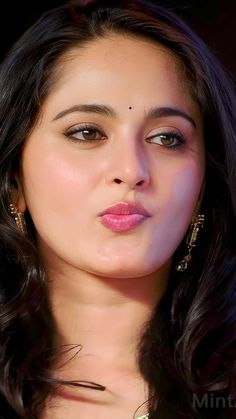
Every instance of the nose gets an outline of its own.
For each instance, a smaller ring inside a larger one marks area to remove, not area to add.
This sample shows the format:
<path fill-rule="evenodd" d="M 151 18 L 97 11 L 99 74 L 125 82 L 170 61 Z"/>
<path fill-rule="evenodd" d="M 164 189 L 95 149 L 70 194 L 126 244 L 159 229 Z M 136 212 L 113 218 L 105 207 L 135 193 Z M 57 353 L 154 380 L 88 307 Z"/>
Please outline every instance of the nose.
<path fill-rule="evenodd" d="M 145 188 L 149 184 L 150 178 L 148 159 L 144 149 L 140 143 L 134 139 L 127 138 L 123 139 L 123 141 L 120 137 L 116 144 L 116 145 L 111 146 L 111 153 L 109 157 L 109 161 L 107 171 L 107 183 L 112 184 L 121 184 L 125 185 L 130 189 L 138 188 L 141 189 Z"/>

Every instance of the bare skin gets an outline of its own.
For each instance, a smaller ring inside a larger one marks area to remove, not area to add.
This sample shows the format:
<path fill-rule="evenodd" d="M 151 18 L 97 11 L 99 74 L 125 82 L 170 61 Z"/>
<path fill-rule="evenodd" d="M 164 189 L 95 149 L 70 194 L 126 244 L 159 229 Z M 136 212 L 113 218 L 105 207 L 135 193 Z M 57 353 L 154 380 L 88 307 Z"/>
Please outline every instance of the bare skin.
<path fill-rule="evenodd" d="M 23 190 L 18 202 L 19 210 L 29 209 L 37 231 L 40 250 L 48 275 L 53 313 L 57 322 L 62 344 L 82 344 L 82 349 L 74 359 L 55 371 L 56 375 L 66 379 L 89 380 L 105 386 L 104 392 L 87 389 L 65 389 L 51 395 L 41 419 L 131 419 L 137 407 L 148 398 L 148 387 L 139 372 L 136 349 L 143 327 L 166 290 L 172 256 L 184 236 L 196 209 L 204 177 L 204 148 L 200 111 L 183 82 L 181 70 L 176 60 L 163 47 L 131 38 L 115 36 L 94 42 L 81 49 L 75 49 L 68 54 L 59 70 L 59 80 L 43 105 L 41 118 L 26 142 L 22 158 Z M 149 219 L 134 229 L 124 233 L 115 233 L 100 224 L 98 213 L 118 201 L 140 201 L 151 214 Z M 66 136 L 69 129 L 79 127 L 84 123 L 94 126 L 100 133 L 96 142 L 78 143 L 77 139 L 83 139 L 83 133 L 78 131 Z M 81 104 L 104 104 L 113 108 L 117 115 L 75 111 L 74 105 Z M 179 109 L 183 115 L 163 115 L 147 118 L 148 111 L 153 107 Z M 171 145 L 161 143 L 161 134 L 172 132 Z M 185 140 L 182 144 L 176 134 Z M 62 356 L 59 365 L 66 360 Z"/>
<path fill-rule="evenodd" d="M 74 280 L 71 279 L 66 290 L 63 285 L 63 278 L 57 275 L 57 281 L 52 281 L 53 311 L 63 336 L 62 343 L 67 344 L 80 342 L 83 346 L 81 350 L 77 347 L 60 359 L 59 364 L 65 365 L 55 373 L 59 378 L 74 380 L 88 380 L 105 386 L 107 390 L 101 391 L 81 388 L 73 390 L 64 388 L 54 394 L 52 398 L 48 403 L 48 408 L 43 419 L 59 419 L 64 415 L 72 419 L 76 417 L 92 418 L 132 418 L 136 409 L 148 399 L 148 387 L 141 375 L 137 366 L 136 345 L 145 324 L 151 314 L 152 308 L 163 293 L 166 286 L 166 281 L 168 266 L 166 266 L 157 274 L 155 282 L 152 274 L 146 277 L 126 279 L 126 287 L 121 279 L 110 279 L 108 288 L 107 278 L 95 277 L 91 279 L 90 275 L 84 275 L 80 279 L 80 287 L 78 291 L 76 272 Z M 73 360 L 65 362 L 79 350 L 78 354 Z M 139 415 L 146 412 L 145 406 L 138 411 Z M 56 401 L 57 409 L 53 408 Z"/>

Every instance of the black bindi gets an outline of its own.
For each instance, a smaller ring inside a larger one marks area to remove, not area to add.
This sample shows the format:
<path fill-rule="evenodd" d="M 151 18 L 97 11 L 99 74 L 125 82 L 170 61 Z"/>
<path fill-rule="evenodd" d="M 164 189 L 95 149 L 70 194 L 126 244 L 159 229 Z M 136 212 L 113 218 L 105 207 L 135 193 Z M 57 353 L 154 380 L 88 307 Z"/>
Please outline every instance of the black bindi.
<path fill-rule="evenodd" d="M 130 109 L 132 109 L 131 105 L 129 108 Z"/>

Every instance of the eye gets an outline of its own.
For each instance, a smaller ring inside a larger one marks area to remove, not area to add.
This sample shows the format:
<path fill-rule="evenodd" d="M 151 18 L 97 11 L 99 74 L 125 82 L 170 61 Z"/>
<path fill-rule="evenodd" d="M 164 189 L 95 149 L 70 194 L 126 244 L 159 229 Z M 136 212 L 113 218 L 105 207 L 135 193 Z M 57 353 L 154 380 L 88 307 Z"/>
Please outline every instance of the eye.
<path fill-rule="evenodd" d="M 185 145 L 185 140 L 179 133 L 173 132 L 166 132 L 162 133 L 159 133 L 151 136 L 146 139 L 148 142 L 160 145 L 167 148 L 174 148 L 182 146 L 184 143 Z"/>
<path fill-rule="evenodd" d="M 93 142 L 103 140 L 106 138 L 105 134 L 99 129 L 96 127 L 92 125 L 84 124 L 86 125 L 82 125 L 75 127 L 74 127 L 65 132 L 65 135 L 71 139 L 71 140 L 76 142 L 79 143 Z"/>

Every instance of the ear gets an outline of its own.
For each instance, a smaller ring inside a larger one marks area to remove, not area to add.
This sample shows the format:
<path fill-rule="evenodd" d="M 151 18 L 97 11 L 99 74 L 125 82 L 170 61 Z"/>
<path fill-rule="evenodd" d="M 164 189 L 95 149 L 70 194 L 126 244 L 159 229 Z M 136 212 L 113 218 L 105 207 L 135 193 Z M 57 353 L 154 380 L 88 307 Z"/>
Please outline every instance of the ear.
<path fill-rule="evenodd" d="M 205 179 L 202 184 L 198 199 L 197 203 L 193 212 L 192 222 L 194 222 L 194 221 L 196 217 L 199 213 L 203 198 L 205 190 Z"/>
<path fill-rule="evenodd" d="M 23 188 L 22 183 L 17 178 L 16 182 L 14 182 L 16 186 L 12 187 L 11 192 L 11 201 L 16 207 L 19 213 L 24 213 L 26 209 L 26 203 Z"/>
<path fill-rule="evenodd" d="M 19 212 L 24 213 L 26 209 L 26 204 L 25 199 L 23 193 L 20 193 L 18 199 L 16 203 L 17 209 L 18 207 Z"/>

